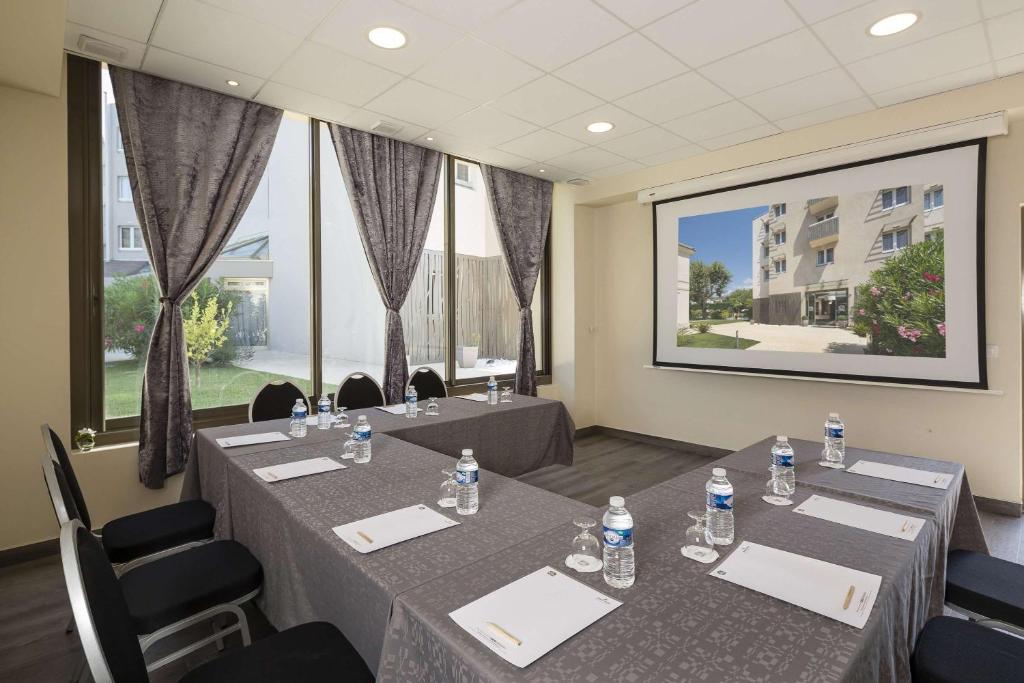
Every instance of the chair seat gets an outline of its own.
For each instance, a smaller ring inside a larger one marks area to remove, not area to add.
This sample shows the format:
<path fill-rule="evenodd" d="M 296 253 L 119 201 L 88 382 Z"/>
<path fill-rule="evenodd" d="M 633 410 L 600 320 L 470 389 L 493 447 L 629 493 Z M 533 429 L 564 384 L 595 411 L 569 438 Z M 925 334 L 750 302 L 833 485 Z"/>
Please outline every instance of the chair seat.
<path fill-rule="evenodd" d="M 190 542 L 201 541 L 212 537 L 216 510 L 205 501 L 193 500 L 164 506 L 116 519 L 106 524 L 102 531 L 102 543 L 111 563 L 122 563 Z"/>
<path fill-rule="evenodd" d="M 323 622 L 313 622 L 291 628 L 259 641 L 248 647 L 234 650 L 191 671 L 181 679 L 181 683 L 230 683 L 236 681 L 268 683 L 289 683 L 296 681 L 303 683 L 336 682 L 353 683 L 372 682 L 374 677 L 354 648 L 333 625 Z"/>
<path fill-rule="evenodd" d="M 927 623 L 918 638 L 912 661 L 912 680 L 916 683 L 969 683 L 982 682 L 989 683 L 1020 682 L 1024 676 L 1024 640 L 966 620 L 950 617 L 936 617 Z"/>
<path fill-rule="evenodd" d="M 1024 566 L 976 552 L 958 550 L 950 553 L 947 561 L 946 602 L 986 617 L 1024 627 Z"/>
<path fill-rule="evenodd" d="M 262 582 L 262 566 L 244 546 L 234 541 L 214 541 L 140 566 L 124 574 L 120 581 L 123 593 L 138 634 L 146 634 L 217 605 L 233 602 L 259 588 Z"/>

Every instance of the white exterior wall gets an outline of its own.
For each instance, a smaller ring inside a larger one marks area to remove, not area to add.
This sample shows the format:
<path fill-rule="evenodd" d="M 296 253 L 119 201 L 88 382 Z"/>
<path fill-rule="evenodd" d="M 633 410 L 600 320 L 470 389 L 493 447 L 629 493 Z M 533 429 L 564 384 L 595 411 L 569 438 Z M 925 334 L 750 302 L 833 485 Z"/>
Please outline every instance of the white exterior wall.
<path fill-rule="evenodd" d="M 677 301 L 677 329 L 687 329 L 690 325 L 690 317 L 689 313 L 690 303 L 689 299 L 690 283 L 690 260 L 696 250 L 683 244 L 678 244 Z"/>

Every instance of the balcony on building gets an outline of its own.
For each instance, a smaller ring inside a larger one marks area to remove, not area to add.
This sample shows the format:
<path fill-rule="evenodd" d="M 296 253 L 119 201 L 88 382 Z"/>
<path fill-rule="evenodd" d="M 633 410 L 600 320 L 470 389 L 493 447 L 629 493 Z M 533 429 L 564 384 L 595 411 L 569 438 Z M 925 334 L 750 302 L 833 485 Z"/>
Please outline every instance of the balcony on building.
<path fill-rule="evenodd" d="M 838 205 L 838 196 L 832 196 L 815 198 L 808 200 L 806 210 L 813 216 L 822 215 L 834 210 Z"/>
<path fill-rule="evenodd" d="M 819 248 L 829 245 L 838 241 L 839 237 L 839 224 L 838 215 L 833 217 L 821 220 L 808 226 L 808 235 L 809 245 L 813 248 Z"/>

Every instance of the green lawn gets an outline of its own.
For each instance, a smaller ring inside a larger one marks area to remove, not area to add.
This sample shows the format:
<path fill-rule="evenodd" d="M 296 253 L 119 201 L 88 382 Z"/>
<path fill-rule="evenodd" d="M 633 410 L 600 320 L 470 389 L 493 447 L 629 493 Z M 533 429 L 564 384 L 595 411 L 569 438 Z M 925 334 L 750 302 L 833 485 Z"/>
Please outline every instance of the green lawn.
<path fill-rule="evenodd" d="M 283 379 L 292 381 L 308 393 L 310 389 L 308 380 L 227 365 L 218 367 L 208 366 L 201 371 L 201 386 L 197 387 L 192 375 L 192 408 L 197 409 L 242 404 L 248 404 L 259 388 L 269 381 Z M 105 401 L 107 418 L 114 418 L 138 415 L 140 410 L 143 375 L 143 364 L 133 360 L 105 363 Z"/>
<path fill-rule="evenodd" d="M 719 348 L 736 349 L 736 338 L 732 336 L 717 334 L 710 332 L 706 333 L 684 334 L 681 331 L 677 336 L 677 346 L 681 347 L 704 348 Z M 739 349 L 746 349 L 758 343 L 757 341 L 739 337 Z"/>
<path fill-rule="evenodd" d="M 745 322 L 749 320 L 741 319 L 731 319 L 711 319 L 705 320 L 695 319 L 691 319 L 690 323 L 690 327 L 696 328 L 699 323 L 706 323 L 713 326 L 716 325 Z"/>

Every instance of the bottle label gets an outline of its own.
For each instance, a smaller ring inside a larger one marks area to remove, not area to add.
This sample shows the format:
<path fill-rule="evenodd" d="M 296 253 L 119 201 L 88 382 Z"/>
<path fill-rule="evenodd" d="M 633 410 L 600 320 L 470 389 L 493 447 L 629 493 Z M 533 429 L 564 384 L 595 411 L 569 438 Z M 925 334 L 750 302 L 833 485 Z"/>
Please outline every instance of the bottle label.
<path fill-rule="evenodd" d="M 603 533 L 605 545 L 609 547 L 622 548 L 633 546 L 633 528 L 621 529 L 613 529 L 603 525 Z"/>
<path fill-rule="evenodd" d="M 478 483 L 478 470 L 457 470 L 455 474 L 455 481 L 459 484 L 465 485 Z"/>
<path fill-rule="evenodd" d="M 826 427 L 826 437 L 834 439 L 840 439 L 844 438 L 844 427 Z"/>
<path fill-rule="evenodd" d="M 794 454 L 775 454 L 775 462 L 776 466 L 789 468 L 794 466 Z"/>
<path fill-rule="evenodd" d="M 733 506 L 733 495 L 716 494 L 709 492 L 707 494 L 707 507 L 722 510 L 732 510 Z"/>
<path fill-rule="evenodd" d="M 405 396 L 405 400 L 407 403 L 412 402 L 416 402 L 417 398 L 414 394 L 408 394 Z"/>
<path fill-rule="evenodd" d="M 318 408 L 319 413 L 330 413 L 330 404 L 320 404 Z"/>
<path fill-rule="evenodd" d="M 354 430 L 353 437 L 355 441 L 359 441 L 361 442 L 370 440 L 372 435 L 372 429 L 367 429 L 363 430 Z"/>

